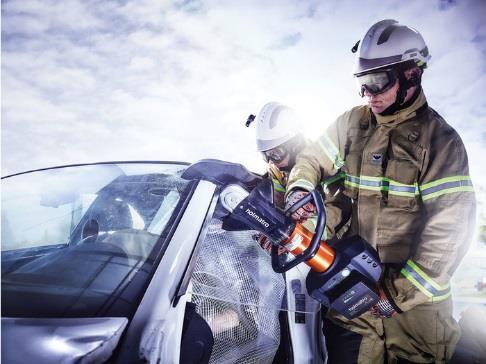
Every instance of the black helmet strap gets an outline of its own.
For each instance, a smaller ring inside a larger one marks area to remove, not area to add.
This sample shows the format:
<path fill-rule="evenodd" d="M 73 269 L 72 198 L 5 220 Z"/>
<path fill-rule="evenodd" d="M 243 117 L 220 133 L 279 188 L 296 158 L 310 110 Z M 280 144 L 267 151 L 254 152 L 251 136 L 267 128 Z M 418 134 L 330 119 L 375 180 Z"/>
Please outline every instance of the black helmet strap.
<path fill-rule="evenodd" d="M 397 70 L 399 86 L 395 102 L 382 112 L 380 115 L 391 115 L 400 109 L 408 107 L 410 102 L 414 102 L 418 94 L 420 89 L 421 83 L 421 78 L 422 72 L 413 73 L 411 78 L 407 79 L 405 76 L 405 71 L 411 68 L 411 66 L 415 66 L 415 62 L 412 61 L 413 65 L 408 62 L 402 63 L 397 66 Z M 411 99 L 407 104 L 403 104 L 408 90 L 409 89 L 416 86 L 419 87 Z"/>
<path fill-rule="evenodd" d="M 286 148 L 289 154 L 289 161 L 287 166 L 279 169 L 283 170 L 282 171 L 288 172 L 292 169 L 296 162 L 296 157 L 299 152 L 303 149 L 304 149 L 306 143 L 304 138 L 303 135 L 299 134 L 295 136 L 290 140 L 283 145 L 284 148 Z"/>

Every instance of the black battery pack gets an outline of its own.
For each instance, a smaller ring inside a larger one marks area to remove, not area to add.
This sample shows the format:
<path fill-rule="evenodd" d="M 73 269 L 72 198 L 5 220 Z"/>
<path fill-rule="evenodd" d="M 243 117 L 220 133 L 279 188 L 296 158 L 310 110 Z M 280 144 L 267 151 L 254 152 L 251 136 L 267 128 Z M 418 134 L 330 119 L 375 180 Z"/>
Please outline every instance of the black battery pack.
<path fill-rule="evenodd" d="M 333 247 L 336 252 L 336 259 L 328 270 L 322 273 L 310 271 L 306 279 L 306 285 L 309 295 L 325 306 L 338 312 L 349 319 L 355 318 L 368 310 L 379 301 L 379 297 L 377 288 L 382 269 L 377 253 L 365 240 L 358 236 L 354 236 L 338 242 Z"/>

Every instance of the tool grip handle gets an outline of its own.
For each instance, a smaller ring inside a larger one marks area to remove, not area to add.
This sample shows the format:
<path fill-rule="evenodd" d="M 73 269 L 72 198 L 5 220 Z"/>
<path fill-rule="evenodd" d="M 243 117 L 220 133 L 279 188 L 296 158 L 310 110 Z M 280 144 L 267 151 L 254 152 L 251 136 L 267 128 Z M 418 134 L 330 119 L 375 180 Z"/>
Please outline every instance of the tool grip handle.
<path fill-rule="evenodd" d="M 309 202 L 313 201 L 317 211 L 317 225 L 309 247 L 300 254 L 290 261 L 287 262 L 282 260 L 278 253 L 278 248 L 276 245 L 272 245 L 272 250 L 271 254 L 272 258 L 272 267 L 275 272 L 282 273 L 287 271 L 299 264 L 312 258 L 317 252 L 319 248 L 322 235 L 325 229 L 326 215 L 322 195 L 315 189 L 285 211 L 285 215 L 290 215 Z"/>

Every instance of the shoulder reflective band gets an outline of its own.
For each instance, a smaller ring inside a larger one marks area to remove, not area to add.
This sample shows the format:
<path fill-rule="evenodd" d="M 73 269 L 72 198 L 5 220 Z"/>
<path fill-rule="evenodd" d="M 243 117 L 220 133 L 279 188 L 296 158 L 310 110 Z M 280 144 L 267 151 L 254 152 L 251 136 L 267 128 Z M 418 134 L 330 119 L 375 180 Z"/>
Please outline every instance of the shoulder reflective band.
<path fill-rule="evenodd" d="M 386 177 L 379 177 L 361 176 L 359 177 L 345 174 L 345 184 L 349 186 L 361 189 L 371 190 L 378 191 L 388 191 L 389 194 L 400 196 L 409 197 L 414 197 L 419 195 L 419 190 L 417 184 L 411 185 L 406 185 L 390 179 Z"/>
<path fill-rule="evenodd" d="M 474 192 L 473 186 L 469 176 L 452 176 L 427 183 L 420 186 L 420 191 L 422 196 L 422 200 L 424 201 L 446 194 L 458 192 Z"/>
<path fill-rule="evenodd" d="M 419 267 L 411 260 L 408 260 L 405 265 L 401 270 L 401 274 L 407 278 L 413 285 L 428 297 L 430 301 L 435 302 L 441 301 L 447 298 L 451 295 L 450 284 L 448 283 L 445 285 L 440 285 L 433 280 Z"/>
<path fill-rule="evenodd" d="M 344 161 L 341 157 L 338 149 L 328 136 L 325 134 L 318 139 L 319 144 L 325 153 L 333 164 L 335 168 L 335 169 L 339 169 L 344 165 Z"/>

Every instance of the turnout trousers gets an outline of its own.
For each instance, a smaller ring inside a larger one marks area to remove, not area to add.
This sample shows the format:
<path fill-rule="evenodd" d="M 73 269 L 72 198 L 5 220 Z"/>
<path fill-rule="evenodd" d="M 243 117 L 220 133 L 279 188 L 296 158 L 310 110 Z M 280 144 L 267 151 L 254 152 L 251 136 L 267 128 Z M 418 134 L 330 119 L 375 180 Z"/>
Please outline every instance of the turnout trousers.
<path fill-rule="evenodd" d="M 376 318 L 368 312 L 357 318 L 349 320 L 333 311 L 323 312 L 323 328 L 328 354 L 328 364 L 349 364 L 353 363 L 364 364 L 436 363 L 445 363 L 451 358 L 460 336 L 459 326 L 452 316 L 452 300 L 449 298 L 441 302 L 421 304 L 406 312 L 384 319 Z"/>

